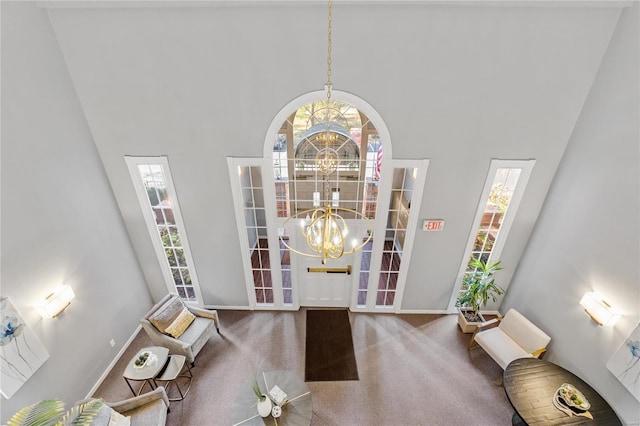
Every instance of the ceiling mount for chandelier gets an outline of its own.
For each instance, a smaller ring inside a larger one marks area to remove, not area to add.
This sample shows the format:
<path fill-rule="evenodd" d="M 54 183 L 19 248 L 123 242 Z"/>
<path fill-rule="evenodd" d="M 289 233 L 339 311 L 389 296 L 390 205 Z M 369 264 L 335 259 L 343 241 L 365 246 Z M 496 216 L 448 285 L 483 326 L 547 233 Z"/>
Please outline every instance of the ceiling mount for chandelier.
<path fill-rule="evenodd" d="M 328 192 L 328 176 L 338 171 L 340 164 L 340 154 L 334 149 L 337 139 L 337 133 L 331 130 L 331 121 L 330 107 L 332 87 L 331 77 L 332 53 L 332 0 L 328 0 L 328 43 L 327 60 L 326 107 L 327 111 L 325 120 L 326 128 L 318 137 L 324 147 L 319 149 L 315 159 L 315 169 L 325 177 L 325 191 L 324 208 L 320 204 L 320 192 L 313 192 L 313 208 L 293 214 L 285 221 L 285 225 L 296 218 L 300 221 L 300 229 L 306 245 L 306 250 L 293 248 L 284 234 L 280 236 L 282 243 L 292 252 L 308 257 L 319 258 L 322 264 L 326 263 L 327 259 L 337 259 L 344 255 L 353 253 L 365 246 L 373 237 L 373 228 L 371 220 L 358 211 L 339 206 L 339 191 L 331 192 L 331 201 Z M 349 232 L 346 221 L 343 216 L 348 216 L 366 221 L 368 228 L 366 236 L 353 236 L 348 245 L 347 238 Z"/>

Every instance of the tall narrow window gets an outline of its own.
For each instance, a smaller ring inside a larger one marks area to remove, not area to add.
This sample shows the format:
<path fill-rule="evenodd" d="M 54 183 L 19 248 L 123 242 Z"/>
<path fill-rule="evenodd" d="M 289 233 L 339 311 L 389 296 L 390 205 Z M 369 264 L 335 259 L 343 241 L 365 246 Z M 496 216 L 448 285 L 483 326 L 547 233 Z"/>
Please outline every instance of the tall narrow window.
<path fill-rule="evenodd" d="M 480 260 L 487 263 L 493 252 L 495 246 L 495 242 L 498 238 L 504 222 L 504 219 L 509 208 L 513 194 L 518 183 L 522 170 L 521 168 L 498 168 L 494 177 L 489 195 L 484 206 L 483 212 L 479 227 L 477 231 L 469 262 L 470 263 L 474 260 Z"/>
<path fill-rule="evenodd" d="M 265 188 L 264 181 L 264 161 L 260 159 L 236 158 L 228 157 L 227 161 L 229 169 L 238 232 L 249 305 L 258 309 L 293 308 L 295 291 L 292 287 L 290 254 L 288 249 L 279 242 L 278 235 L 287 231 L 273 226 L 278 209 L 276 203 L 272 203 L 276 196 L 272 186 Z"/>
<path fill-rule="evenodd" d="M 289 306 L 293 304 L 291 269 L 291 254 L 288 248 L 280 240 L 279 243 L 280 265 L 282 278 L 283 298 L 283 304 Z M 286 228 L 278 228 L 278 235 L 286 238 L 288 237 Z"/>
<path fill-rule="evenodd" d="M 357 307 L 363 308 L 366 307 L 368 290 L 369 278 L 371 270 L 371 260 L 374 241 L 372 237 L 363 247 L 362 250 L 360 272 L 357 295 Z M 364 242 L 368 238 L 368 234 L 362 236 Z"/>
<path fill-rule="evenodd" d="M 267 231 L 267 227 L 261 171 L 261 167 L 238 167 L 241 186 L 242 199 L 244 206 L 244 214 L 249 251 L 248 255 L 251 260 L 251 266 L 254 290 L 257 305 L 273 305 L 274 301 L 273 285 L 271 271 L 271 264 Z"/>
<path fill-rule="evenodd" d="M 201 299 L 186 234 L 182 220 L 175 190 L 173 185 L 169 167 L 166 157 L 127 157 L 126 159 L 151 237 L 169 291 L 177 293 L 183 299 L 189 301 L 197 301 Z"/>
<path fill-rule="evenodd" d="M 461 270 L 459 282 L 466 273 L 474 272 L 474 268 L 470 266 L 473 261 L 478 260 L 488 263 L 500 260 L 500 256 L 530 173 L 535 160 L 519 161 L 493 160 L 491 166 L 480 203 L 477 211 L 472 234 L 470 236 L 469 246 Z M 460 282 L 454 295 L 457 299 L 458 292 L 465 289 Z"/>
<path fill-rule="evenodd" d="M 382 259 L 376 301 L 376 307 L 390 307 L 394 306 L 399 274 L 404 250 L 408 222 L 415 183 L 416 169 L 410 168 L 394 168 L 392 188 Z"/>

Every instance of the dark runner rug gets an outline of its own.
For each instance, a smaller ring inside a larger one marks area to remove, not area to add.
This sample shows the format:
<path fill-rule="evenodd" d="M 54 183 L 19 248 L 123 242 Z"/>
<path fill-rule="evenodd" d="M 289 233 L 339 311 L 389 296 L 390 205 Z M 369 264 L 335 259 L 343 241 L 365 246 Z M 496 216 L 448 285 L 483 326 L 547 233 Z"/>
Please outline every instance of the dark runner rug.
<path fill-rule="evenodd" d="M 306 324 L 305 376 L 305 381 L 332 381 L 359 380 L 348 313 L 346 310 L 308 310 Z"/>

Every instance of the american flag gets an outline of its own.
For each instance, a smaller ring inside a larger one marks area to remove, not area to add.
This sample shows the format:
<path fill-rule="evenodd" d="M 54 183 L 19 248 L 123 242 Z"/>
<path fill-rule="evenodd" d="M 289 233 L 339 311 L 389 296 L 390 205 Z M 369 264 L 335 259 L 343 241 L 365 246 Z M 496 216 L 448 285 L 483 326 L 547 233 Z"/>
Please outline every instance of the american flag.
<path fill-rule="evenodd" d="M 381 168 L 382 160 L 382 152 L 383 154 L 382 144 L 380 144 L 378 149 L 377 152 L 376 160 L 374 174 L 376 180 L 380 179 Z"/>

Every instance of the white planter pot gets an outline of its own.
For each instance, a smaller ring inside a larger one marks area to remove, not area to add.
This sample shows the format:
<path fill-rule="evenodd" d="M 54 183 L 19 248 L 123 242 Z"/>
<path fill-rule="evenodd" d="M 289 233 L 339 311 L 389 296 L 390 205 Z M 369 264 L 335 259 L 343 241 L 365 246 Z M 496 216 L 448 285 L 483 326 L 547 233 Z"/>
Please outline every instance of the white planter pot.
<path fill-rule="evenodd" d="M 272 404 L 271 400 L 267 396 L 263 394 L 264 400 L 262 401 L 258 400 L 257 406 L 258 412 L 259 413 L 261 417 L 266 417 L 270 415 L 271 413 L 272 408 Z"/>

